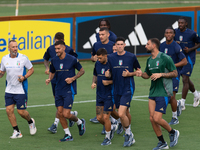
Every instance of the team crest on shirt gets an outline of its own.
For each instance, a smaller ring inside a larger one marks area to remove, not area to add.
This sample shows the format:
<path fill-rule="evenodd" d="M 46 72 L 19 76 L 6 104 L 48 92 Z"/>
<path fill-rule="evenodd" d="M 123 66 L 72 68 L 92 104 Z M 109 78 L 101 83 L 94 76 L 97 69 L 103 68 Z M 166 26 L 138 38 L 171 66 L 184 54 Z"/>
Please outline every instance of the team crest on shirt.
<path fill-rule="evenodd" d="M 102 68 L 101 73 L 102 74 L 106 73 L 105 72 L 105 68 Z"/>
<path fill-rule="evenodd" d="M 167 54 L 168 50 L 168 48 L 165 48 L 165 54 Z"/>
<path fill-rule="evenodd" d="M 63 69 L 63 63 L 60 64 L 60 69 Z"/>
<path fill-rule="evenodd" d="M 20 61 L 17 61 L 17 66 L 19 66 L 20 65 Z"/>
<path fill-rule="evenodd" d="M 119 60 L 119 64 L 120 66 L 124 63 L 123 62 L 122 60 Z"/>
<path fill-rule="evenodd" d="M 182 41 L 183 40 L 183 36 L 179 36 L 179 40 Z"/>
<path fill-rule="evenodd" d="M 156 66 L 159 66 L 159 61 L 156 61 Z"/>

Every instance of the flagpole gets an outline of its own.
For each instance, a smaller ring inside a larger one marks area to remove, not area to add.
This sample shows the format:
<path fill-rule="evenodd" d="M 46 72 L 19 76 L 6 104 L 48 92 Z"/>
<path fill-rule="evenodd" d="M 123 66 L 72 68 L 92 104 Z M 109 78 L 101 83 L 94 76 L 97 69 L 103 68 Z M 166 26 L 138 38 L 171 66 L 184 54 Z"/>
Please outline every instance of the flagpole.
<path fill-rule="evenodd" d="M 18 16 L 18 10 L 19 0 L 16 0 L 16 7 L 15 16 Z"/>

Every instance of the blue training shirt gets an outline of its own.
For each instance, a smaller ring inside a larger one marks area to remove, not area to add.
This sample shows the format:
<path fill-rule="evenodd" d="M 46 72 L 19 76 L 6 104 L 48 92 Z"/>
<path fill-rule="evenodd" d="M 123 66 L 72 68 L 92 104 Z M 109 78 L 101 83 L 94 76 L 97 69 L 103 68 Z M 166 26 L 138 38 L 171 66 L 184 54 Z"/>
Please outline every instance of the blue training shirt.
<path fill-rule="evenodd" d="M 106 72 L 109 68 L 108 62 L 105 64 L 103 64 L 98 61 L 95 64 L 94 70 L 93 73 L 94 76 L 97 76 L 97 85 L 96 92 L 98 96 L 104 99 L 110 97 L 108 96 L 112 96 L 112 91 L 113 93 L 112 87 L 113 87 L 112 85 L 104 86 L 102 82 L 102 80 L 113 80 L 111 79 L 107 79 L 105 76 L 105 70 Z"/>
<path fill-rule="evenodd" d="M 164 42 L 160 45 L 160 51 L 170 56 L 172 59 L 174 63 L 175 64 L 179 62 L 183 59 L 185 58 L 185 54 L 184 56 L 182 49 L 179 44 L 178 44 L 174 41 L 170 44 L 166 44 L 166 41 Z M 177 70 L 179 72 L 181 71 L 181 67 L 178 67 Z"/>
<path fill-rule="evenodd" d="M 99 48 L 105 48 L 107 50 L 107 54 L 109 54 L 113 53 L 113 48 L 114 42 L 110 41 L 106 44 L 102 44 L 100 40 L 99 42 L 94 43 L 92 50 L 92 54 L 93 56 L 96 55 L 96 51 L 97 52 Z"/>
<path fill-rule="evenodd" d="M 47 60 L 48 61 L 56 56 L 55 47 L 55 45 L 50 45 L 52 46 L 49 46 L 43 57 L 43 59 Z M 66 45 L 65 44 L 66 48 L 65 51 L 66 53 L 71 55 L 77 58 L 78 56 L 71 47 L 70 47 Z M 55 75 L 52 81 L 50 82 L 55 83 L 56 83 L 56 80 Z"/>
<path fill-rule="evenodd" d="M 108 61 L 110 69 L 112 76 L 114 87 L 114 94 L 121 95 L 125 94 L 130 92 L 131 93 L 133 94 L 135 87 L 134 79 L 133 76 L 129 77 L 123 77 L 122 74 L 125 69 L 126 69 L 130 72 L 134 72 L 134 69 L 141 68 L 139 63 L 135 55 L 132 53 L 125 51 L 127 52 L 123 55 L 119 55 L 116 53 L 110 54 L 108 57 Z"/>
<path fill-rule="evenodd" d="M 55 91 L 56 95 L 65 95 L 65 93 L 73 92 L 71 93 L 75 94 L 77 93 L 76 80 L 71 83 L 72 84 L 67 84 L 65 80 L 66 78 L 70 78 L 74 76 L 75 76 L 75 69 L 77 69 L 79 71 L 82 67 L 77 58 L 74 57 L 68 54 L 66 54 L 65 58 L 61 60 L 58 56 L 54 57 L 51 61 L 50 70 L 50 72 L 55 73 L 56 79 L 56 84 Z"/>
<path fill-rule="evenodd" d="M 190 48 L 195 46 L 195 43 L 200 43 L 200 38 L 195 31 L 192 30 L 187 28 L 184 32 L 181 32 L 180 29 L 175 29 L 176 33 L 174 39 L 176 42 L 180 42 L 180 45 L 188 61 L 191 65 L 194 65 L 195 63 L 196 56 L 196 52 L 195 50 L 188 53 L 186 53 L 184 52 L 184 48 L 186 47 Z"/>
<path fill-rule="evenodd" d="M 117 38 L 117 36 L 111 31 L 108 32 L 110 33 L 109 40 L 115 43 Z M 97 42 L 100 41 L 99 34 L 98 32 L 96 35 Z"/>

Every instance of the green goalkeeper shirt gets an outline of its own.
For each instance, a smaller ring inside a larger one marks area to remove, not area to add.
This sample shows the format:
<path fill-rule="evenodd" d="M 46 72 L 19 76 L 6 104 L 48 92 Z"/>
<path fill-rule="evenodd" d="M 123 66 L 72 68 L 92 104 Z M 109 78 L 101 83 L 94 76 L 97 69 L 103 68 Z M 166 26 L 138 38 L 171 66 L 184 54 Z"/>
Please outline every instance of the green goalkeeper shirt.
<path fill-rule="evenodd" d="M 153 60 L 151 55 L 147 60 L 145 71 L 150 77 L 153 73 L 166 73 L 171 72 L 174 70 L 176 70 L 176 68 L 173 61 L 170 56 L 167 55 L 161 52 L 159 52 L 159 53 L 155 59 L 154 58 Z M 164 78 L 162 77 L 155 80 L 156 81 L 151 80 L 151 85 L 150 90 L 149 97 L 161 97 L 172 96 L 173 94 L 173 89 L 172 78 Z"/>

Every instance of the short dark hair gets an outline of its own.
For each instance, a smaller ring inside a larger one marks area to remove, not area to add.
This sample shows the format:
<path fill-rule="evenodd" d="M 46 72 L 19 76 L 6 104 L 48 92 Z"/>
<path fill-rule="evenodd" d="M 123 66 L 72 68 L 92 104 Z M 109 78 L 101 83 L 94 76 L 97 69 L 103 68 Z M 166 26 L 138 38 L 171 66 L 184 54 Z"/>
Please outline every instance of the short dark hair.
<path fill-rule="evenodd" d="M 15 40 L 11 40 L 10 39 L 9 44 L 12 42 L 17 42 Z"/>
<path fill-rule="evenodd" d="M 156 45 L 156 46 L 158 50 L 160 46 L 160 42 L 159 39 L 155 38 L 153 38 L 149 39 L 149 40 Z"/>
<path fill-rule="evenodd" d="M 123 37 L 117 37 L 116 42 L 119 41 L 123 41 L 125 44 L 125 38 Z"/>
<path fill-rule="evenodd" d="M 99 31 L 105 31 L 109 33 L 109 29 L 105 27 L 102 27 L 102 29 L 101 27 Z"/>
<path fill-rule="evenodd" d="M 55 42 L 55 46 L 60 45 L 64 45 L 65 47 L 65 42 L 61 40 Z"/>
<path fill-rule="evenodd" d="M 181 18 L 180 16 L 178 20 L 181 19 L 186 20 L 184 21 L 188 23 L 186 17 L 181 16 Z"/>
<path fill-rule="evenodd" d="M 107 50 L 104 48 L 100 48 L 98 49 L 96 54 L 98 55 L 96 56 L 104 55 L 102 56 L 107 55 Z"/>
<path fill-rule="evenodd" d="M 103 21 L 105 21 L 106 22 L 106 26 L 107 24 L 109 31 L 111 28 L 111 26 L 109 20 L 104 18 L 105 19 L 101 19 L 99 22 L 99 28 L 101 23 Z"/>
<path fill-rule="evenodd" d="M 174 34 L 177 33 L 174 31 L 176 30 L 171 27 L 167 27 L 166 30 L 169 29 L 173 30 Z"/>
<path fill-rule="evenodd" d="M 61 32 L 57 32 L 55 35 L 55 39 L 60 40 L 64 40 L 64 34 Z"/>

